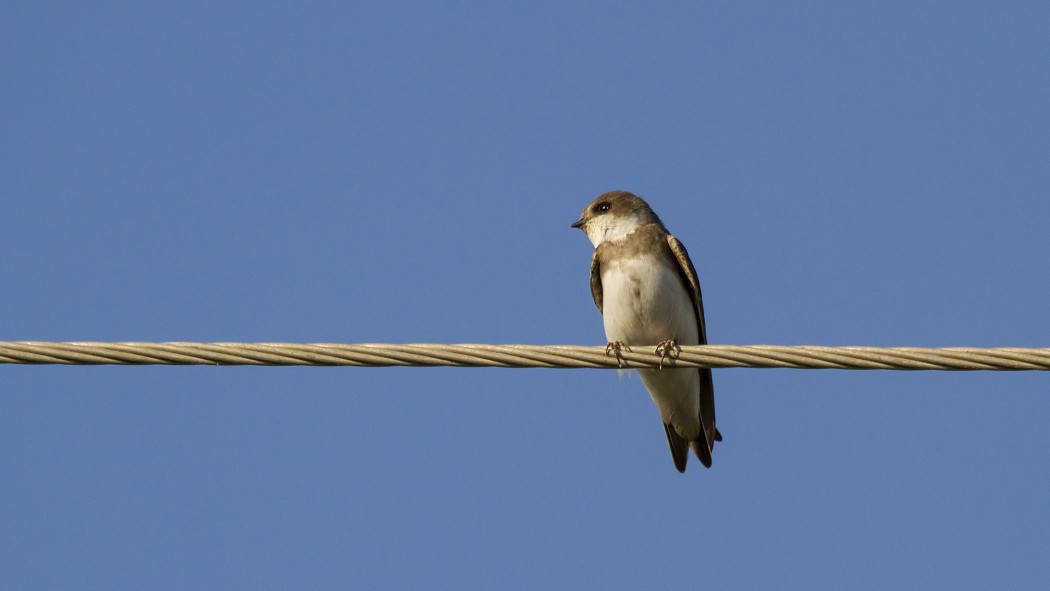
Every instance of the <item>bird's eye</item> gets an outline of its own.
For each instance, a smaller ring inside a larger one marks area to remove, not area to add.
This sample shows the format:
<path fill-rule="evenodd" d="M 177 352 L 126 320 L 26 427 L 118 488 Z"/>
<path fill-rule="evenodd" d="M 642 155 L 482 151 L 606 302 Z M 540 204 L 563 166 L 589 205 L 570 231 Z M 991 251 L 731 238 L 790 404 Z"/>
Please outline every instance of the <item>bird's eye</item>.
<path fill-rule="evenodd" d="M 600 212 L 604 212 L 609 211 L 610 207 L 610 203 L 606 202 L 604 202 L 597 204 L 596 209 L 596 210 Z"/>

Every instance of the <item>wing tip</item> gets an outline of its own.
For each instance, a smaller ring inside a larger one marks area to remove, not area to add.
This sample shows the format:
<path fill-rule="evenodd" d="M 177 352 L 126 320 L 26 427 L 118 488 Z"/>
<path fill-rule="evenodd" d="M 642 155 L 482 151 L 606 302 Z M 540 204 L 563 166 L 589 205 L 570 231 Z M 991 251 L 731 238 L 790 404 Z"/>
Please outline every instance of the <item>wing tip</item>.
<path fill-rule="evenodd" d="M 711 468 L 712 464 L 712 456 L 711 449 L 704 437 L 690 442 L 690 446 L 699 460 L 704 466 L 706 468 Z"/>
<path fill-rule="evenodd" d="M 673 460 L 676 468 L 679 473 L 684 473 L 687 465 L 689 444 L 678 434 L 670 424 L 664 423 L 665 431 Z"/>
<path fill-rule="evenodd" d="M 679 473 L 684 473 L 688 462 L 688 450 L 691 449 L 704 467 L 709 469 L 713 466 L 712 446 L 704 437 L 688 442 L 677 433 L 671 425 L 665 423 L 664 427 L 674 464 Z M 721 433 L 716 428 L 715 432 L 714 441 L 722 441 Z"/>

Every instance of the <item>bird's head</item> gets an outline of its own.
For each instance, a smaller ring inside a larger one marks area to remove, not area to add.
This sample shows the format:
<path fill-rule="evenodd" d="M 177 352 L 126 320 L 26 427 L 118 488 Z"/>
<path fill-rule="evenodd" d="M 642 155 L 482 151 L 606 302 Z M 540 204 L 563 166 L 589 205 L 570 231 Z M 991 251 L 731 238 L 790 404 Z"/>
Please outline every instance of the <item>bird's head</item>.
<path fill-rule="evenodd" d="M 612 191 L 602 195 L 589 204 L 583 211 L 579 220 L 570 226 L 582 230 L 595 247 L 606 241 L 615 242 L 625 238 L 640 226 L 653 223 L 661 224 L 660 220 L 645 201 L 634 194 L 624 191 Z"/>

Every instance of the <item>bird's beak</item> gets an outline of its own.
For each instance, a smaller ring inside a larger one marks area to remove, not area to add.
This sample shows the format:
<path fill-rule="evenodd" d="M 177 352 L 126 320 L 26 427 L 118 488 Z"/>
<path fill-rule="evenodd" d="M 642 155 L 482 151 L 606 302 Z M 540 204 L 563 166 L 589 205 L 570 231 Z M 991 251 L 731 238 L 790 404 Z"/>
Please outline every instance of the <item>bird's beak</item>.
<path fill-rule="evenodd" d="M 585 220 L 581 218 L 581 219 L 571 225 L 572 228 L 582 228 L 586 224 Z"/>

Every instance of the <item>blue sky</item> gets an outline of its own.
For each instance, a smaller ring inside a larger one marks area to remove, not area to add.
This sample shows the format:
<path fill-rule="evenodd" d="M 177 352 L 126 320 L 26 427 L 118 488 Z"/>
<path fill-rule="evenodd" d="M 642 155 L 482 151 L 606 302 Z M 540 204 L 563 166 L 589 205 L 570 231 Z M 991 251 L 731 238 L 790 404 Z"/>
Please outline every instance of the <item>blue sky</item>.
<path fill-rule="evenodd" d="M 1049 330 L 1050 6 L 1043 2 L 894 2 L 420 3 L 16 3 L 0 21 L 0 273 L 4 281 L 1 340 L 389 342 L 605 344 L 588 288 L 589 242 L 568 224 L 599 193 L 623 188 L 643 195 L 689 249 L 701 276 L 711 343 L 1045 347 Z M 1047 374 L 744 370 L 715 371 L 721 443 L 712 469 L 675 472 L 655 409 L 639 380 L 600 370 L 564 370 L 1 366 L 0 376 L 0 586 L 13 589 L 678 588 L 1039 588 L 1050 576 L 1050 400 Z"/>

